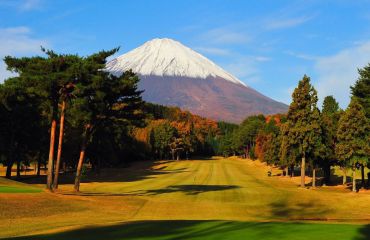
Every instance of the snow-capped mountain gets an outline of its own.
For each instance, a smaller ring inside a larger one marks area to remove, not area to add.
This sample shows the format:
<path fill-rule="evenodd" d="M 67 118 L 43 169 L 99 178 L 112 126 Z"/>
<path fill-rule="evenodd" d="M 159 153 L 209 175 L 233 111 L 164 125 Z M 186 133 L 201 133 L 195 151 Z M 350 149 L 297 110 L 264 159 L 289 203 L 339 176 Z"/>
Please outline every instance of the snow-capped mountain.
<path fill-rule="evenodd" d="M 168 38 L 162 39 L 154 39 L 131 51 L 118 57 L 107 63 L 106 70 L 118 75 L 130 69 L 139 75 L 141 80 L 138 87 L 146 91 L 143 94 L 144 100 L 151 102 L 160 104 L 180 107 L 202 116 L 224 121 L 237 122 L 241 122 L 246 116 L 259 113 L 266 114 L 282 113 L 287 111 L 287 107 L 284 103 L 277 102 L 259 93 L 253 89 L 247 86 L 241 81 L 202 55 L 183 45 L 179 42 Z"/>
<path fill-rule="evenodd" d="M 106 69 L 113 73 L 122 73 L 122 70 L 132 69 L 136 73 L 143 75 L 166 76 L 186 77 L 206 79 L 208 77 L 219 77 L 237 84 L 246 85 L 231 74 L 227 72 L 205 57 L 189 48 L 174 40 L 166 38 L 161 39 L 156 38 L 133 50 L 115 59 L 107 64 Z"/>

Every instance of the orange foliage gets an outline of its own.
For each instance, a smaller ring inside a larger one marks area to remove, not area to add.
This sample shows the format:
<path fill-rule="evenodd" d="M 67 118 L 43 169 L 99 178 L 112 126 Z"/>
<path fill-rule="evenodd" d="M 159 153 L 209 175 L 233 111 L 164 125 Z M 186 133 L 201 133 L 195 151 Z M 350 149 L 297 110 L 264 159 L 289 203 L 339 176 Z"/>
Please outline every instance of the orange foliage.
<path fill-rule="evenodd" d="M 264 155 L 267 150 L 268 146 L 268 142 L 271 141 L 273 135 L 264 133 L 259 133 L 256 138 L 255 153 L 258 159 L 265 162 Z"/>
<path fill-rule="evenodd" d="M 135 128 L 133 131 L 133 135 L 135 139 L 141 142 L 149 143 L 149 135 L 151 130 L 157 126 L 162 124 L 167 121 L 172 127 L 176 128 L 179 135 L 188 135 L 192 128 L 198 140 L 203 144 L 207 135 L 210 134 L 215 135 L 219 133 L 217 122 L 213 120 L 194 115 L 187 111 L 183 111 L 178 108 L 171 108 L 171 113 L 168 119 L 162 119 L 148 120 L 148 125 L 144 128 Z"/>
<path fill-rule="evenodd" d="M 270 115 L 266 116 L 266 123 L 268 123 L 272 120 L 270 119 L 274 119 L 277 126 L 280 126 L 281 124 L 281 118 L 284 116 L 281 114 L 277 114 L 273 115 Z"/>

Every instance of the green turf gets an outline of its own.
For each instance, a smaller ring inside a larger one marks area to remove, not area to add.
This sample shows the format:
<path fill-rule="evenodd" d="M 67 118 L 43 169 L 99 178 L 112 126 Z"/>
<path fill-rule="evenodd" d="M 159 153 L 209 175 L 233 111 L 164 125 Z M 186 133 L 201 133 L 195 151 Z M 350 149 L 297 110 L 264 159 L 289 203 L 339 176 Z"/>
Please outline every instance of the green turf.
<path fill-rule="evenodd" d="M 131 240 L 138 239 L 142 240 L 149 239 L 153 240 L 188 239 L 200 239 L 205 240 L 210 239 L 235 240 L 260 239 L 269 240 L 274 239 L 283 240 L 287 239 L 302 240 L 324 239 L 327 240 L 366 240 L 370 239 L 370 225 L 328 224 L 306 223 L 300 223 L 294 222 L 290 223 L 272 222 L 247 222 L 225 221 L 146 221 L 144 222 L 136 222 L 104 227 L 92 227 L 52 234 L 27 237 L 9 238 L 7 239 L 30 240 L 63 240 L 67 239 L 90 240 L 106 239 L 113 240 Z"/>
<path fill-rule="evenodd" d="M 0 193 L 35 193 L 42 192 L 42 190 L 37 188 L 18 186 L 1 186 L 0 184 Z"/>
<path fill-rule="evenodd" d="M 81 193 L 75 195 L 72 182 L 60 185 L 58 195 L 45 192 L 34 194 L 0 194 L 0 238 L 30 235 L 21 239 L 74 239 L 78 240 L 95 239 L 223 239 L 307 239 L 370 240 L 369 232 L 370 216 L 368 209 L 370 201 L 369 192 L 352 193 L 350 189 L 343 186 L 311 188 L 298 188 L 300 181 L 299 177 L 291 178 L 280 176 L 281 170 L 273 168 L 273 177 L 268 177 L 267 172 L 271 169 L 261 162 L 235 158 L 213 158 L 208 160 L 166 161 L 153 163 L 141 162 L 125 169 L 103 169 L 98 176 L 88 174 L 81 184 Z M 37 188 L 29 184 L 23 184 L 0 178 L 0 185 L 21 188 Z M 38 188 L 42 191 L 44 184 L 40 184 Z M 305 182 L 310 186 L 310 178 Z M 356 222 L 363 225 L 352 225 Z M 122 225 L 111 225 L 119 222 Z M 41 236 L 39 234 L 54 234 Z"/>

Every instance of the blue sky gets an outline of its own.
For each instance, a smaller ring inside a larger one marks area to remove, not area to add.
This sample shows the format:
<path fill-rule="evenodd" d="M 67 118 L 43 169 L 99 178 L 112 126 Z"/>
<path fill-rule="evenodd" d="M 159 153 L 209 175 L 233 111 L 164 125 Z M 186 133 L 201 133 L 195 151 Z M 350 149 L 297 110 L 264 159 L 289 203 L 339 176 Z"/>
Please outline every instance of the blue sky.
<path fill-rule="evenodd" d="M 291 93 L 304 74 L 309 74 L 321 100 L 325 95 L 333 95 L 339 101 L 342 108 L 346 107 L 349 101 L 349 86 L 357 80 L 357 68 L 363 67 L 370 62 L 370 0 L 310 0 L 294 1 L 272 0 L 268 1 L 222 0 L 162 0 L 145 1 L 141 0 L 124 1 L 92 0 L 0 0 L 0 58 L 6 55 L 29 56 L 40 54 L 40 45 L 65 53 L 76 53 L 84 55 L 101 50 L 121 46 L 120 55 L 155 37 L 166 37 L 175 39 L 203 54 L 236 76 L 248 85 L 268 96 L 288 104 L 291 99 Z M 2 61 L 0 61 L 0 81 L 9 76 Z"/>

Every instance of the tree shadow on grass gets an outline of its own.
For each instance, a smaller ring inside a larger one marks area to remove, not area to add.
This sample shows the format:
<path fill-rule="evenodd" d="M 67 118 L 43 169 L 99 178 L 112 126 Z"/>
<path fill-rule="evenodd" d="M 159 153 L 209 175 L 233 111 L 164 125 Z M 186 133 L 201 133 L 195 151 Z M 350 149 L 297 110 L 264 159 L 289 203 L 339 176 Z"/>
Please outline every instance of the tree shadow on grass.
<path fill-rule="evenodd" d="M 280 200 L 282 201 L 272 203 L 270 206 L 271 208 L 271 217 L 274 219 L 297 220 L 306 220 L 325 221 L 327 220 L 326 215 L 333 211 L 326 206 L 320 203 L 316 202 L 289 202 L 289 203 L 285 200 Z"/>
<path fill-rule="evenodd" d="M 106 239 L 113 240 L 131 240 L 138 239 L 142 240 L 151 239 L 161 240 L 178 239 L 186 240 L 195 239 L 230 239 L 234 240 L 257 239 L 271 240 L 276 239 L 282 240 L 287 239 L 298 239 L 302 240 L 307 239 L 321 239 L 332 240 L 336 239 L 357 240 L 364 240 L 369 239 L 369 225 L 363 226 L 339 224 L 317 224 L 290 222 L 291 223 L 273 222 L 241 222 L 219 221 L 192 221 L 177 220 L 173 221 L 146 221 L 125 223 L 101 227 L 88 227 L 57 233 L 23 237 L 7 238 L 11 240 L 63 240 L 67 239 L 90 240 Z"/>
<path fill-rule="evenodd" d="M 370 239 L 370 224 L 366 224 L 368 225 L 365 225 L 358 230 L 359 236 L 356 237 L 355 240 L 363 240 L 367 239 L 366 240 Z"/>
<path fill-rule="evenodd" d="M 141 190 L 122 193 L 116 193 L 94 192 L 82 192 L 78 193 L 70 192 L 71 193 L 65 192 L 59 194 L 66 195 L 89 196 L 150 196 L 164 194 L 168 193 L 181 192 L 185 193 L 187 195 L 197 195 L 201 193 L 216 191 L 221 191 L 240 188 L 240 186 L 232 185 L 172 185 L 165 188 L 160 189 L 146 190 Z"/>
<path fill-rule="evenodd" d="M 188 195 L 196 195 L 202 193 L 216 191 L 221 191 L 240 188 L 240 186 L 234 185 L 173 185 L 162 189 L 148 190 L 143 193 L 143 195 L 155 195 L 167 193 L 182 192 Z"/>
<path fill-rule="evenodd" d="M 140 167 L 136 167 L 135 164 L 131 167 L 127 168 L 107 168 L 103 169 L 98 173 L 93 171 L 89 171 L 82 179 L 82 183 L 99 182 L 131 182 L 154 178 L 158 175 L 171 174 L 175 174 L 180 173 L 187 172 L 187 168 L 180 168 L 172 170 L 167 170 L 165 166 L 158 168 L 154 168 L 154 166 L 159 163 L 151 162 L 143 162 Z M 16 180 L 24 183 L 31 184 L 46 184 L 46 176 L 42 176 L 38 177 L 34 176 L 24 176 L 21 178 Z M 75 171 L 60 174 L 59 181 L 59 185 L 68 184 L 73 184 L 75 177 Z M 166 162 L 161 162 L 162 164 Z"/>

